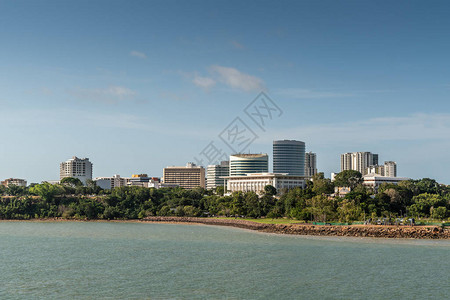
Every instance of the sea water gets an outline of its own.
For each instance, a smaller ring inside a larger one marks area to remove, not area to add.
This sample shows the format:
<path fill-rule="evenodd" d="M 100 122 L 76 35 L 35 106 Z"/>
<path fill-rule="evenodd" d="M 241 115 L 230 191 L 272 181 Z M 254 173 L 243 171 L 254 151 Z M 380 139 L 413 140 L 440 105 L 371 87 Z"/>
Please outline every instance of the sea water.
<path fill-rule="evenodd" d="M 323 237 L 313 237 L 267 234 L 230 227 L 143 223 L 94 222 L 0 222 L 0 299 L 253 299 L 450 299 L 450 241 Z"/>

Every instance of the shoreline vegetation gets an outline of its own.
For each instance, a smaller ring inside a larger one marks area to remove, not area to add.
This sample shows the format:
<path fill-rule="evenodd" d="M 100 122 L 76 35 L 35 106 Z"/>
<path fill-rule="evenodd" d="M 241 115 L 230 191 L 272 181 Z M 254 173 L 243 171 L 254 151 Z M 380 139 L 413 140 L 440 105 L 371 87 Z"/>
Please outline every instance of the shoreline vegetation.
<path fill-rule="evenodd" d="M 224 194 L 223 187 L 218 187 L 215 191 L 202 188 L 184 189 L 179 187 L 157 189 L 138 186 L 126 186 L 103 190 L 90 180 L 84 186 L 78 178 L 63 178 L 60 184 L 51 184 L 46 182 L 25 187 L 10 185 L 6 187 L 0 185 L 0 220 L 138 220 L 150 222 L 179 222 L 231 226 L 276 233 L 291 234 L 409 238 L 449 238 L 450 216 L 450 186 L 439 184 L 431 179 L 401 181 L 398 185 L 390 184 L 382 184 L 376 191 L 362 185 L 361 174 L 355 171 L 348 170 L 338 174 L 333 183 L 321 173 L 313 177 L 303 189 L 299 187 L 288 190 L 277 190 L 272 186 L 268 185 L 258 194 L 252 191 Z M 351 191 L 343 195 L 334 193 L 336 187 L 349 187 Z"/>

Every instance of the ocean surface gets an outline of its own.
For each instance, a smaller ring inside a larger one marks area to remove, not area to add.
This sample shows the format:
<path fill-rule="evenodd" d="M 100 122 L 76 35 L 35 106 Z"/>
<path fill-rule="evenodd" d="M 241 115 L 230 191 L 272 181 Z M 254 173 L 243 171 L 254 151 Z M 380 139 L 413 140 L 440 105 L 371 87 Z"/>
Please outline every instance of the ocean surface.
<path fill-rule="evenodd" d="M 0 299 L 450 299 L 450 241 L 373 239 L 364 238 L 310 237 L 267 234 L 228 227 L 194 225 L 100 222 L 0 222 Z"/>

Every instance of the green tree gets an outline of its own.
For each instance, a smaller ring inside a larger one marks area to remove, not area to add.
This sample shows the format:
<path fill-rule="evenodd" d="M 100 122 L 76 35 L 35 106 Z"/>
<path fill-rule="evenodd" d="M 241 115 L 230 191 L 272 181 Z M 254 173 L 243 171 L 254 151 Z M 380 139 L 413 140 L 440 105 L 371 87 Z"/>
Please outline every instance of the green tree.
<path fill-rule="evenodd" d="M 316 195 L 327 194 L 332 194 L 334 191 L 334 185 L 331 181 L 330 179 L 324 177 L 324 173 L 320 172 L 313 176 L 312 179 L 313 185 L 312 190 Z"/>
<path fill-rule="evenodd" d="M 334 182 L 334 185 L 340 187 L 349 187 L 352 189 L 362 182 L 362 175 L 360 172 L 353 170 L 345 170 L 336 175 Z"/>
<path fill-rule="evenodd" d="M 76 187 L 83 186 L 83 184 L 79 178 L 70 177 L 66 177 L 62 179 L 61 179 L 60 183 L 63 185 L 68 185 L 75 188 Z"/>
<path fill-rule="evenodd" d="M 267 185 L 264 187 L 264 191 L 266 195 L 268 195 L 273 196 L 277 194 L 277 191 L 275 187 L 271 185 Z"/>

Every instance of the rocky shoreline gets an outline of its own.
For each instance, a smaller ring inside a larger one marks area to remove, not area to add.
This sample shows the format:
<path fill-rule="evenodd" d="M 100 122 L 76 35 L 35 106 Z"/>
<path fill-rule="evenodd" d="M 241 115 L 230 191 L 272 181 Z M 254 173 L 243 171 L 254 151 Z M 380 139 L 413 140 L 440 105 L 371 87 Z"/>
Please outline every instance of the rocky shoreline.
<path fill-rule="evenodd" d="M 303 235 L 326 236 L 368 237 L 381 238 L 401 238 L 424 239 L 450 239 L 450 229 L 445 229 L 435 226 L 388 226 L 366 225 L 337 226 L 302 224 L 266 224 L 237 219 L 224 219 L 206 218 L 184 217 L 147 217 L 141 221 L 148 222 L 183 223 L 193 223 L 210 225 L 229 226 L 253 230 L 270 233 L 283 234 Z"/>

